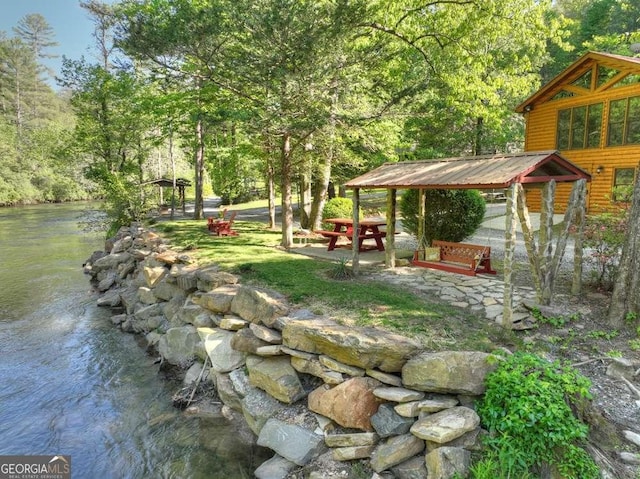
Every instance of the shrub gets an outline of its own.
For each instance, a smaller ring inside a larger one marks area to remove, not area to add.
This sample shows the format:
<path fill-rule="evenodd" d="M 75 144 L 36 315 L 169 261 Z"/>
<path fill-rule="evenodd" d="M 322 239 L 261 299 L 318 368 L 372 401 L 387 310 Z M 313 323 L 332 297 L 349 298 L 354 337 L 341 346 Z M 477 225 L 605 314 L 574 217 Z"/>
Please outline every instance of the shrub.
<path fill-rule="evenodd" d="M 486 441 L 490 449 L 487 456 L 499 461 L 502 471 L 508 471 L 508 477 L 525 477 L 533 467 L 545 463 L 555 466 L 565 478 L 595 479 L 599 477 L 598 469 L 592 458 L 578 446 L 587 436 L 588 428 L 572 414 L 571 405 L 589 397 L 590 381 L 571 368 L 562 366 L 557 362 L 552 363 L 532 354 L 524 353 L 515 353 L 502 362 L 495 371 L 486 376 L 487 391 L 477 407 L 484 427 L 491 433 Z"/>
<path fill-rule="evenodd" d="M 423 245 L 430 245 L 434 239 L 446 241 L 459 242 L 473 234 L 478 228 L 484 218 L 486 207 L 485 201 L 477 190 L 438 190 L 426 190 L 425 216 Z M 414 189 L 405 191 L 400 200 L 400 208 L 403 228 L 408 232 L 418 236 L 418 205 L 419 191 Z"/>
<path fill-rule="evenodd" d="M 322 214 L 322 219 L 331 218 L 351 218 L 353 215 L 353 201 L 349 198 L 339 197 L 335 197 L 326 202 Z M 359 210 L 360 218 L 363 215 L 362 210 Z M 325 225 L 324 228 L 333 227 L 333 225 Z"/>
<path fill-rule="evenodd" d="M 595 286 L 607 290 L 611 290 L 617 273 L 619 261 L 627 232 L 628 212 L 627 208 L 621 208 L 615 211 L 588 216 L 585 223 L 584 234 L 584 246 L 590 250 L 586 258 L 588 262 L 593 267 L 592 274 Z"/>

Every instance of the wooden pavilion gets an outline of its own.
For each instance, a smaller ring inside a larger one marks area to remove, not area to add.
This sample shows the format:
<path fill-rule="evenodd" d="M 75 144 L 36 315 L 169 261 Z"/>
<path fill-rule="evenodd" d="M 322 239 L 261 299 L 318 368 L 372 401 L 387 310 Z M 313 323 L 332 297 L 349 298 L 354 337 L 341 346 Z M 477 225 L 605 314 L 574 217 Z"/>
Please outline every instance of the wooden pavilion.
<path fill-rule="evenodd" d="M 174 180 L 165 178 L 160 178 L 143 183 L 143 185 L 157 185 L 160 189 L 160 193 L 161 203 L 163 202 L 162 198 L 163 198 L 162 192 L 164 188 L 173 188 L 175 187 L 178 191 L 178 204 L 181 205 L 182 211 L 184 215 L 185 211 L 185 188 L 191 186 L 191 182 L 189 180 L 182 178 L 176 178 L 174 184 Z M 172 215 L 174 208 L 175 204 L 172 204 Z M 173 196 L 175 199 L 175 194 Z"/>
<path fill-rule="evenodd" d="M 419 205 L 424 205 L 424 189 L 505 189 L 506 199 L 504 271 L 504 299 L 503 326 L 511 329 L 513 318 L 513 268 L 516 239 L 516 215 L 520 221 L 539 302 L 547 305 L 551 301 L 553 282 L 561 262 L 572 225 L 577 233 L 575 242 L 574 271 L 572 291 L 577 294 L 581 287 L 582 265 L 582 231 L 585 213 L 586 184 L 591 178 L 589 174 L 561 156 L 558 151 L 540 151 L 533 152 L 388 163 L 347 182 L 345 186 L 353 190 L 353 230 L 358 231 L 359 213 L 359 195 L 361 189 L 387 189 L 386 261 L 386 267 L 395 267 L 395 233 L 397 189 L 417 189 L 421 191 Z M 564 230 L 559 236 L 554 251 L 552 234 L 555 188 L 558 182 L 573 182 L 573 188 L 564 219 Z M 525 190 L 533 188 L 542 190 L 542 202 L 540 228 L 537 247 L 528 212 Z M 359 253 L 358 242 L 354 241 L 352 257 L 353 270 L 356 274 L 359 269 Z M 424 219 L 422 208 L 419 214 Z"/>

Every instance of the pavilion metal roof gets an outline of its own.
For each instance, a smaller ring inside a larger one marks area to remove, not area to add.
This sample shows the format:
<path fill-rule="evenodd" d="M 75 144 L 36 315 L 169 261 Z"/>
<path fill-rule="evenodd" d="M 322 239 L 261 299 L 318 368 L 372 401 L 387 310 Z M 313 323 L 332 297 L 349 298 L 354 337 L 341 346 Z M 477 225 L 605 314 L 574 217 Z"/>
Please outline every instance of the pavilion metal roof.
<path fill-rule="evenodd" d="M 561 156 L 558 151 L 535 151 L 510 154 L 499 154 L 480 156 L 386 163 L 371 171 L 349 181 L 344 185 L 348 188 L 441 189 L 490 189 L 505 188 L 515 183 L 529 184 L 534 183 L 544 183 L 553 179 L 559 182 L 576 181 L 583 178 L 590 182 L 591 177 L 588 173 Z"/>
<path fill-rule="evenodd" d="M 145 185 L 150 184 L 157 185 L 161 187 L 173 187 L 173 180 L 165 178 L 158 178 L 160 179 L 151 180 L 142 184 Z M 189 180 L 182 178 L 176 178 L 176 187 L 187 187 L 191 186 L 191 182 Z"/>

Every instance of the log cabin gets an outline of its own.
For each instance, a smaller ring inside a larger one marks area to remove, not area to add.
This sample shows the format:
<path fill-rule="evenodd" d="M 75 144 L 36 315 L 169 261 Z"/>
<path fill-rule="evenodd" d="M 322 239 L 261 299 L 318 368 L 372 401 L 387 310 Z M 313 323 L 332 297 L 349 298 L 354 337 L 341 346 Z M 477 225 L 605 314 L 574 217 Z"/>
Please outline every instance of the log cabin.
<path fill-rule="evenodd" d="M 640 162 L 640 58 L 629 57 L 605 53 L 589 52 L 578 60 L 518 106 L 515 111 L 524 115 L 526 124 L 525 135 L 525 151 L 558 150 L 562 156 L 592 175 L 587 192 L 587 211 L 594 214 L 624 203 L 634 183 Z M 564 212 L 572 184 L 559 183 L 556 192 L 556 212 Z M 540 192 L 533 189 L 527 191 L 528 206 L 533 211 L 540 211 Z"/>

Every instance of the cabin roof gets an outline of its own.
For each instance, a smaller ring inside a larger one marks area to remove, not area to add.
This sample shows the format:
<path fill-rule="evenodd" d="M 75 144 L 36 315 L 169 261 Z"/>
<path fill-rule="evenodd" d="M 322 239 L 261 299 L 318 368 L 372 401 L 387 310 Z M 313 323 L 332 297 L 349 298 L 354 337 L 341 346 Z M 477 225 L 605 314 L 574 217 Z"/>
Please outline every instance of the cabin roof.
<path fill-rule="evenodd" d="M 605 89 L 621 80 L 630 74 L 640 74 L 640 58 L 619 55 L 599 52 L 588 52 L 581 57 L 566 69 L 516 107 L 515 111 L 521 113 L 528 111 L 534 104 L 543 102 L 549 100 L 564 87 L 571 84 L 585 73 L 596 65 L 601 65 L 608 68 L 618 70 L 619 74 L 614 77 L 612 81 L 598 87 L 598 89 Z"/>
<path fill-rule="evenodd" d="M 348 188 L 440 189 L 488 189 L 505 188 L 515 183 L 544 183 L 551 180 L 562 181 L 576 181 L 583 178 L 590 182 L 591 177 L 588 173 L 561 156 L 558 151 L 536 151 L 511 154 L 497 154 L 491 155 L 386 163 L 371 171 L 349 181 L 344 185 Z"/>

